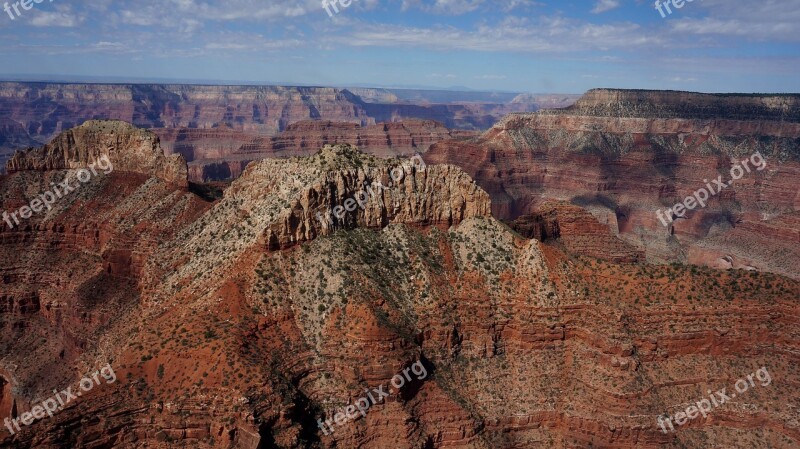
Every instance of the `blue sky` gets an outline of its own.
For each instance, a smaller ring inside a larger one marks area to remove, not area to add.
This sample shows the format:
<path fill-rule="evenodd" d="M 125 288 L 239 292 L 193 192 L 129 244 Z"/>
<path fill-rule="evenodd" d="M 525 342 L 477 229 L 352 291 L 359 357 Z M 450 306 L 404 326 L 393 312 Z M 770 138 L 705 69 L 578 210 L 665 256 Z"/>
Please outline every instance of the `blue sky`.
<path fill-rule="evenodd" d="M 579 93 L 594 87 L 669 89 L 714 92 L 800 92 L 800 0 L 695 0 L 663 18 L 652 1 L 636 0 L 356 0 L 331 18 L 319 0 L 91 0 L 45 0 L 26 11 L 19 6 L 20 15 L 0 11 L 0 77 L 9 78 L 28 73 L 45 79 L 103 77 L 132 80 L 153 79 L 208 80 L 302 85 L 416 87 L 477 89 L 550 93 Z"/>

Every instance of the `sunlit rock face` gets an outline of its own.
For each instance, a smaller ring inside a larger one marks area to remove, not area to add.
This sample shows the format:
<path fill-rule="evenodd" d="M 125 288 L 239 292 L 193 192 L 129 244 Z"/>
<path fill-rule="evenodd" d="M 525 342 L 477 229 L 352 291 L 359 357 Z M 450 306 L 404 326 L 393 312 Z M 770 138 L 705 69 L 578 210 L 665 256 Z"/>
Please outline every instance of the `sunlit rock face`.
<path fill-rule="evenodd" d="M 718 95 L 666 92 L 594 90 L 568 109 L 511 115 L 478 138 L 467 141 L 446 141 L 434 144 L 424 158 L 431 163 L 449 163 L 462 167 L 491 195 L 494 215 L 508 220 L 533 212 L 546 200 L 564 200 L 587 209 L 619 236 L 645 252 L 649 261 L 701 263 L 721 267 L 755 268 L 800 278 L 800 230 L 800 117 L 798 96 Z M 656 212 L 668 209 L 721 176 L 724 183 L 731 179 L 731 169 L 747 159 L 749 168 L 742 177 L 709 199 L 705 207 L 698 207 L 666 226 Z M 763 159 L 766 165 L 758 167 L 755 162 Z"/>
<path fill-rule="evenodd" d="M 791 449 L 800 442 L 796 429 L 798 312 L 800 281 L 764 272 L 632 263 L 640 255 L 606 228 L 616 221 L 587 205 L 543 201 L 529 219 L 507 225 L 492 217 L 490 196 L 461 168 L 402 159 L 383 160 L 346 145 L 323 148 L 312 156 L 254 162 L 220 196 L 200 197 L 196 186 L 173 182 L 146 161 L 162 160 L 144 144 L 129 145 L 124 126 L 118 126 L 119 139 L 85 139 L 85 150 L 61 147 L 65 154 L 107 154 L 127 168 L 93 180 L 19 227 L 0 227 L 0 412 L 16 417 L 108 362 L 118 381 L 99 385 L 53 416 L 38 420 L 14 435 L 0 433 L 0 446 L 26 449 L 175 447 L 210 448 L 527 448 L 531 447 L 673 449 L 705 446 Z M 62 167 L 57 152 L 36 150 L 0 181 L 0 208 L 12 211 L 51 184 L 75 173 L 77 166 Z M 736 382 L 765 366 L 773 382 L 755 383 L 749 391 L 675 433 L 663 433 L 657 420 Z M 319 425 L 379 386 L 389 395 L 331 432 Z M 396 388 L 393 380 L 412 366 L 425 367 L 425 375 L 410 375 Z M 326 223 L 316 217 L 344 205 L 344 213 Z M 361 197 L 365 184 L 376 192 Z M 362 199 L 355 209 L 347 200 Z"/>

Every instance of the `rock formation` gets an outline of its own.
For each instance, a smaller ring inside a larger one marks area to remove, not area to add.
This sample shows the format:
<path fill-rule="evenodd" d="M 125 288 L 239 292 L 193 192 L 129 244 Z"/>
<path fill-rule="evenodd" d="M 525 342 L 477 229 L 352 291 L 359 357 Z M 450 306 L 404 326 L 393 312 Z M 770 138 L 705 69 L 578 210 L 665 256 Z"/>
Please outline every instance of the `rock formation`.
<path fill-rule="evenodd" d="M 583 208 L 566 202 L 548 201 L 537 207 L 533 213 L 519 217 L 510 223 L 511 228 L 518 232 L 523 236 L 545 242 L 550 241 L 562 242 L 570 253 L 579 254 L 620 263 L 628 263 L 641 261 L 644 256 L 643 252 L 612 234 L 607 223 L 600 223 L 597 218 Z"/>
<path fill-rule="evenodd" d="M 216 157 L 223 157 L 247 141 L 260 137 L 272 138 L 295 122 L 307 120 L 318 120 L 350 123 L 367 126 L 380 122 L 397 122 L 409 119 L 436 120 L 450 129 L 485 130 L 507 113 L 536 111 L 542 107 L 571 104 L 572 97 L 539 95 L 519 98 L 512 102 L 507 101 L 508 94 L 498 96 L 478 92 L 424 91 L 417 101 L 401 100 L 398 95 L 408 96 L 406 91 L 394 91 L 399 95 L 382 89 L 345 89 L 317 87 L 184 85 L 152 84 L 87 84 L 16 82 L 0 82 L 0 164 L 7 153 L 48 142 L 63 131 L 96 118 L 123 120 L 140 127 L 157 130 L 167 151 L 174 150 L 188 156 L 180 147 L 182 142 L 194 142 L 205 151 L 227 149 Z M 235 130 L 235 134 L 225 133 L 225 128 Z"/>
<path fill-rule="evenodd" d="M 7 163 L 6 169 L 10 173 L 29 170 L 39 171 L 84 168 L 104 157 L 108 158 L 116 171 L 140 173 L 144 175 L 157 177 L 165 181 L 185 187 L 187 183 L 187 170 L 186 163 L 180 155 L 165 156 L 160 146 L 158 137 L 149 131 L 136 128 L 132 125 L 121 121 L 88 121 L 80 126 L 64 132 L 59 135 L 51 142 L 43 147 L 16 153 Z"/>
<path fill-rule="evenodd" d="M 750 122 L 772 121 L 800 123 L 800 96 L 793 94 L 751 94 L 706 94 L 690 92 L 607 89 L 592 89 L 570 106 L 551 112 L 556 114 L 618 118 L 651 118 L 704 119 L 708 120 L 721 119 Z"/>
<path fill-rule="evenodd" d="M 399 123 L 383 123 L 363 127 L 355 123 L 320 121 L 302 121 L 288 126 L 286 130 L 273 138 L 259 137 L 241 144 L 236 150 L 231 151 L 232 144 L 221 150 L 218 145 L 209 145 L 209 142 L 229 141 L 228 135 L 235 139 L 236 131 L 226 130 L 214 131 L 214 137 L 195 132 L 188 133 L 199 138 L 182 140 L 174 146 L 174 151 L 179 152 L 189 160 L 189 177 L 194 183 L 237 178 L 251 161 L 277 157 L 310 156 L 326 145 L 347 144 L 357 146 L 364 152 L 382 157 L 407 156 L 424 152 L 434 143 L 447 139 L 471 137 L 477 134 L 467 131 L 450 131 L 437 121 L 407 120 Z"/>
<path fill-rule="evenodd" d="M 640 263 L 615 263 L 569 253 L 558 244 L 526 239 L 490 215 L 490 198 L 459 167 L 428 164 L 424 171 L 405 159 L 383 160 L 337 145 L 310 156 L 253 162 L 213 203 L 152 174 L 117 170 L 56 203 L 53 209 L 13 229 L 0 226 L 0 412 L 14 417 L 108 362 L 119 380 L 96 387 L 50 417 L 40 418 L 14 435 L 0 433 L 0 446 L 22 449 L 155 448 L 460 448 L 469 449 L 549 447 L 667 449 L 715 447 L 792 449 L 800 444 L 796 410 L 797 401 L 800 281 L 768 273 Z M 42 169 L 17 171 L 0 178 L 0 207 L 11 210 L 73 171 L 60 168 L 46 151 L 24 164 Z M 749 390 L 671 433 L 662 433 L 656 417 L 677 412 L 752 373 L 765 366 L 773 381 L 766 385 L 756 380 Z M 561 237 L 595 231 L 596 224 L 575 206 L 550 203 L 552 208 L 538 212 L 557 221 Z M 336 413 L 379 386 L 389 396 L 341 425 Z M 128 165 L 147 166 L 148 154 L 128 145 Z M 380 181 L 387 189 L 363 199 L 358 190 L 368 181 Z M 316 214 L 341 206 L 339 217 L 320 227 Z M 89 155 L 105 151 L 108 139 L 94 139 L 102 147 L 81 149 Z M 409 374 L 409 367 L 420 362 L 426 375 Z M 408 373 L 402 385 L 391 385 L 396 374 Z M 327 419 L 335 423 L 333 432 L 320 427 Z M 347 202 L 358 195 L 364 207 Z M 768 221 L 779 229 L 791 224 Z"/>
<path fill-rule="evenodd" d="M 412 163 L 394 165 L 372 159 L 372 167 L 329 172 L 319 179 L 311 181 L 312 186 L 291 201 L 290 208 L 281 213 L 275 223 L 266 229 L 264 239 L 270 249 L 279 249 L 323 235 L 328 235 L 342 227 L 382 228 L 392 223 L 427 225 L 455 225 L 469 218 L 490 216 L 491 210 L 489 196 L 458 168 L 444 165 L 423 168 Z M 233 196 L 251 190 L 252 179 L 268 179 L 286 171 L 286 164 L 273 160 L 266 160 L 251 168 L 247 182 L 235 183 L 227 192 Z M 357 160 L 362 157 L 353 147 L 347 146 L 324 147 L 309 163 L 334 164 L 342 160 Z M 269 180 L 270 184 L 284 185 L 291 180 L 280 179 L 276 181 Z"/>
<path fill-rule="evenodd" d="M 570 108 L 530 114 L 512 114 L 475 140 L 467 141 L 444 141 L 433 145 L 425 157 L 429 163 L 450 163 L 464 168 L 492 197 L 493 213 L 508 220 L 529 213 L 547 199 L 567 200 L 590 211 L 614 233 L 645 252 L 651 262 L 700 261 L 716 266 L 733 265 L 727 259 L 738 260 L 737 264 L 799 277 L 800 255 L 792 227 L 800 214 L 800 196 L 797 188 L 800 177 L 800 108 L 797 95 L 715 95 L 667 92 L 592 90 Z M 757 153 L 763 156 L 767 165 L 763 170 L 754 169 L 709 200 L 706 208 L 698 208 L 665 227 L 655 213 L 675 205 L 720 175 L 727 181 L 732 167 Z"/>

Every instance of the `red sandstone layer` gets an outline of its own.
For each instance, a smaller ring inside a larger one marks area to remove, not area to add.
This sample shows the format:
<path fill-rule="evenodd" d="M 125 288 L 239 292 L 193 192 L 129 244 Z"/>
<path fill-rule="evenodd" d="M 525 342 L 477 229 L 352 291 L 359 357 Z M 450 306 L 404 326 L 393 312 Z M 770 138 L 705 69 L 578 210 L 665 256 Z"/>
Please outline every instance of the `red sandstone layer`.
<path fill-rule="evenodd" d="M 214 204 L 148 173 L 118 172 L 86 186 L 22 228 L 0 227 L 0 336 L 0 410 L 26 412 L 54 388 L 69 385 L 102 362 L 111 362 L 120 381 L 97 388 L 51 418 L 41 419 L 0 444 L 21 449 L 172 447 L 249 449 L 311 447 L 515 449 L 530 447 L 636 449 L 722 448 L 795 449 L 800 441 L 795 405 L 800 399 L 798 299 L 800 282 L 770 273 L 602 262 L 521 237 L 489 215 L 489 196 L 456 166 L 431 166 L 423 173 L 410 166 L 391 186 L 385 176 L 399 165 L 340 147 L 306 158 L 255 162 Z M 772 383 L 758 386 L 670 434 L 661 433 L 656 416 L 674 413 L 762 367 L 768 368 Z M 22 170 L 0 178 L 0 208 L 15 207 L 68 174 L 47 151 L 25 165 L 46 170 Z M 324 434 L 317 424 L 419 360 L 427 368 L 427 376 L 410 380 L 362 417 Z M 317 223 L 316 214 L 347 203 L 365 182 L 379 180 L 389 188 L 327 227 Z M 573 205 L 551 209 L 566 234 L 601 232 L 594 221 Z M 796 237 L 796 216 L 784 212 L 757 227 L 737 226 L 736 232 L 778 232 L 783 239 Z M 606 197 L 581 196 L 574 199 L 598 217 L 612 210 Z M 525 191 L 519 174 L 507 171 L 498 185 L 510 196 Z M 510 156 L 492 147 L 499 165 Z M 612 225 L 620 216 L 615 211 L 603 221 Z M 573 179 L 590 165 L 577 166 Z M 791 186 L 773 181 L 769 189 Z"/>
<path fill-rule="evenodd" d="M 800 155 L 797 151 L 800 134 L 795 96 L 725 97 L 717 104 L 716 97 L 685 93 L 662 103 L 662 94 L 592 91 L 571 109 L 510 116 L 479 138 L 468 142 L 446 141 L 433 145 L 425 157 L 429 163 L 452 163 L 465 169 L 493 197 L 493 211 L 498 217 L 511 218 L 527 213 L 549 199 L 565 200 L 588 209 L 628 242 L 645 251 L 650 261 L 705 261 L 713 266 L 726 265 L 725 258 L 742 260 L 744 265 L 800 278 L 800 254 L 793 239 L 781 239 L 781 235 L 792 235 L 791 220 L 800 210 Z M 763 156 L 767 168 L 753 169 L 720 193 L 711 196 L 706 208 L 696 208 L 685 217 L 665 226 L 655 213 L 682 201 L 720 174 L 727 183 L 731 168 L 756 154 Z M 675 115 L 698 116 L 729 111 L 731 117 L 703 118 L 680 118 Z M 747 121 L 740 116 L 750 110 L 756 119 Z M 767 256 L 786 252 L 786 259 Z M 765 238 L 753 229 L 768 230 Z"/>
<path fill-rule="evenodd" d="M 531 214 L 521 216 L 509 223 L 512 228 L 523 236 L 541 241 L 555 241 L 563 244 L 570 253 L 579 254 L 620 263 L 629 263 L 642 261 L 644 257 L 643 251 L 638 250 L 632 245 L 611 234 L 608 223 L 600 223 L 597 218 L 582 208 L 565 202 L 553 201 L 548 201 L 538 207 Z"/>
<path fill-rule="evenodd" d="M 323 121 L 302 121 L 288 126 L 286 130 L 274 137 L 252 137 L 229 129 L 223 129 L 205 133 L 194 132 L 177 134 L 179 140 L 172 145 L 174 151 L 179 152 L 189 159 L 189 179 L 194 182 L 205 182 L 211 180 L 237 179 L 251 161 L 277 157 L 310 156 L 326 145 L 347 144 L 357 146 L 364 152 L 382 157 L 406 156 L 424 152 L 434 143 L 447 139 L 471 137 L 477 134 L 466 131 L 451 131 L 436 121 L 406 120 L 398 123 L 383 123 L 363 127 L 355 123 Z M 160 130 L 162 137 L 170 138 L 176 133 Z M 219 142 L 229 142 L 220 146 Z"/>

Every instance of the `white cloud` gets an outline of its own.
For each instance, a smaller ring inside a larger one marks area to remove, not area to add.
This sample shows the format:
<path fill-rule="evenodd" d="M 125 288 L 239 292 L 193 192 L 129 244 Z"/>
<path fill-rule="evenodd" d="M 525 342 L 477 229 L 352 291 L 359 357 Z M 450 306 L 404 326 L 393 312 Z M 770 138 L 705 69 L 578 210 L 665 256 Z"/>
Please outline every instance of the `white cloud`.
<path fill-rule="evenodd" d="M 417 47 L 441 50 L 504 51 L 541 53 L 542 52 L 568 52 L 573 51 L 644 48 L 663 45 L 663 41 L 637 24 L 629 23 L 598 25 L 560 17 L 541 17 L 536 22 L 520 17 L 509 17 L 497 24 L 480 24 L 473 30 L 464 30 L 450 26 L 439 26 L 428 28 L 365 24 L 351 28 L 351 35 L 335 38 L 354 46 L 400 46 Z"/>
<path fill-rule="evenodd" d="M 92 45 L 92 47 L 98 50 L 105 50 L 118 51 L 123 50 L 126 48 L 124 44 L 117 42 L 111 42 L 101 41 Z"/>
<path fill-rule="evenodd" d="M 249 45 L 237 43 L 210 43 L 205 46 L 206 49 L 217 50 L 248 50 L 252 48 Z"/>
<path fill-rule="evenodd" d="M 598 14 L 609 11 L 615 9 L 619 7 L 621 3 L 619 0 L 598 0 L 595 6 L 591 12 L 594 14 Z"/>
<path fill-rule="evenodd" d="M 502 10 L 505 12 L 509 12 L 519 8 L 525 8 L 540 7 L 544 5 L 539 2 L 532 0 L 503 0 L 499 2 L 502 6 Z"/>
<path fill-rule="evenodd" d="M 319 14 L 321 19 L 325 15 L 320 0 L 286 0 L 279 2 L 269 2 L 261 0 L 227 0 L 223 2 L 210 2 L 198 0 L 140 0 L 136 2 L 128 2 L 122 7 L 119 15 L 123 23 L 142 26 L 173 26 L 185 28 L 190 25 L 193 31 L 200 28 L 207 21 L 258 21 L 265 20 L 272 21 L 303 16 L 309 14 Z M 376 4 L 376 0 L 366 0 L 362 2 L 371 5 Z"/>
<path fill-rule="evenodd" d="M 254 37 L 236 34 L 226 35 L 217 36 L 221 41 L 207 43 L 204 48 L 210 50 L 231 50 L 252 51 L 275 50 L 300 47 L 305 44 L 303 41 L 295 39 L 277 40 L 272 40 L 266 39 L 260 36 Z"/>
<path fill-rule="evenodd" d="M 800 33 L 796 32 L 800 21 L 800 0 L 760 0 L 757 5 L 750 2 L 738 2 L 726 0 L 705 0 L 701 2 L 696 2 L 691 5 L 698 12 L 704 9 L 708 13 L 707 17 L 699 18 L 686 16 L 682 17 L 676 16 L 669 21 L 673 32 L 694 35 L 739 37 L 754 40 L 774 40 L 795 42 L 800 41 Z M 695 11 L 687 9 L 687 5 L 680 11 L 688 15 Z"/>
<path fill-rule="evenodd" d="M 57 5 L 55 11 L 49 11 L 37 10 L 32 13 L 31 25 L 38 27 L 66 27 L 68 28 L 80 26 L 83 21 L 83 17 L 73 12 L 69 5 Z"/>

